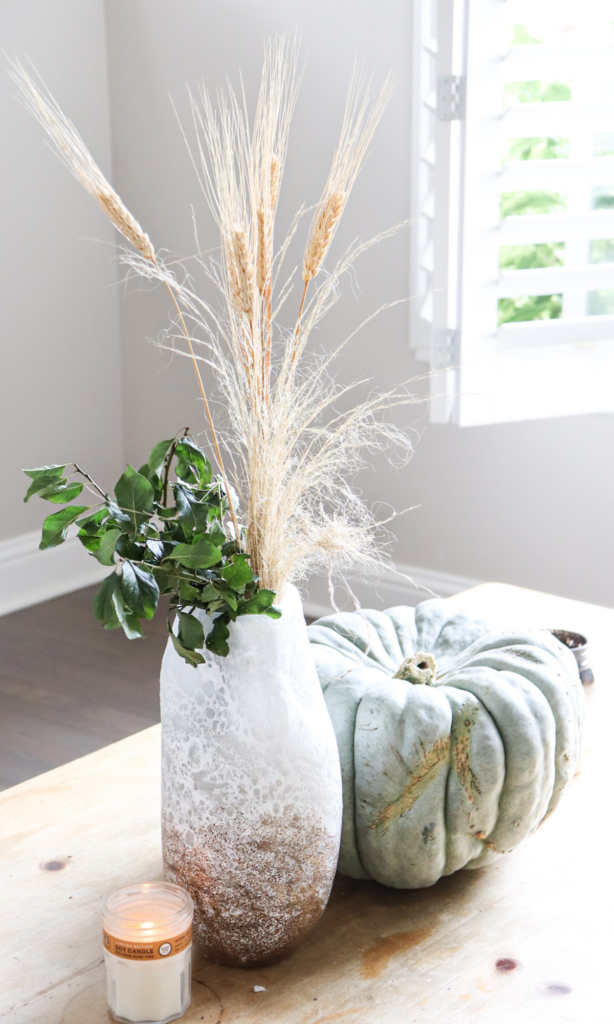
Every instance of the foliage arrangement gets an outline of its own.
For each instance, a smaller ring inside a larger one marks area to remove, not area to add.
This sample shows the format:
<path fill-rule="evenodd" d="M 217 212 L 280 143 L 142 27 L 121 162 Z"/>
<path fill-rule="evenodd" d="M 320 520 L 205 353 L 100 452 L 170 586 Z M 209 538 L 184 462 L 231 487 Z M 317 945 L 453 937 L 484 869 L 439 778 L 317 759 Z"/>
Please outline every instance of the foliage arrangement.
<path fill-rule="evenodd" d="M 121 250 L 120 261 L 134 274 L 166 288 L 173 302 L 173 319 L 160 344 L 192 360 L 208 425 L 211 451 L 229 505 L 225 528 L 234 543 L 233 565 L 249 566 L 264 590 L 280 593 L 287 582 L 298 582 L 317 570 L 328 573 L 331 595 L 333 575 L 360 568 L 375 573 L 388 563 L 381 550 L 387 533 L 352 482 L 368 454 L 393 446 L 402 459 L 412 450 L 409 439 L 388 420 L 390 407 L 414 401 L 405 385 L 352 404 L 353 389 L 368 382 L 337 383 L 334 362 L 360 328 L 325 352 L 314 350 L 314 333 L 340 296 L 340 284 L 362 252 L 403 225 L 354 243 L 331 264 L 329 253 L 352 189 L 394 85 L 388 76 L 374 104 L 369 99 L 370 82 L 358 63 L 352 76 L 338 145 L 319 199 L 312 208 L 302 205 L 277 245 L 277 215 L 290 129 L 300 81 L 297 42 L 281 37 L 266 44 L 261 86 L 252 125 L 242 96 L 219 92 L 216 105 L 203 87 L 189 98 L 195 139 L 190 150 L 195 171 L 219 232 L 219 249 L 197 243 L 197 257 L 167 262 L 103 175 L 80 136 L 45 87 L 17 63 L 11 72 L 25 103 L 49 135 L 63 161 L 131 246 Z M 221 398 L 214 418 L 200 369 L 214 374 Z M 313 211 L 300 258 L 293 269 L 287 267 L 309 209 Z M 299 283 L 294 315 L 284 323 L 281 317 Z M 246 528 L 239 530 L 236 502 L 242 506 Z M 208 298 L 212 285 L 219 297 L 218 303 Z"/>
<path fill-rule="evenodd" d="M 411 452 L 410 440 L 388 420 L 390 408 L 414 401 L 405 385 L 352 403 L 353 389 L 368 382 L 337 383 L 335 361 L 357 332 L 387 305 L 371 314 L 351 335 L 336 342 L 332 351 L 314 351 L 312 338 L 324 315 L 339 301 L 342 280 L 362 253 L 403 225 L 353 243 L 333 264 L 324 267 L 355 181 L 394 86 L 389 75 L 375 103 L 369 102 L 369 82 L 358 62 L 352 74 L 339 143 L 318 201 L 311 207 L 301 206 L 277 246 L 276 215 L 300 79 L 298 42 L 281 37 L 266 43 L 261 86 L 252 125 L 244 96 L 219 92 L 216 105 L 204 87 L 189 96 L 194 138 L 189 154 L 219 232 L 219 249 L 198 244 L 195 258 L 167 261 L 103 175 L 78 132 L 45 87 L 15 61 L 10 74 L 28 108 L 48 134 L 61 158 L 129 244 L 119 255 L 129 274 L 166 287 L 173 304 L 172 321 L 159 344 L 191 360 L 203 403 L 217 476 L 214 480 L 187 459 L 187 438 L 172 443 L 177 465 L 173 512 L 166 507 L 166 485 L 159 472 L 170 452 L 157 445 L 146 470 L 124 473 L 114 500 L 101 495 L 103 508 L 93 513 L 75 506 L 61 511 L 57 529 L 74 520 L 81 526 L 80 538 L 97 558 L 117 559 L 117 570 L 103 587 L 95 608 L 107 627 L 119 624 L 136 636 L 138 616 L 150 610 L 155 592 L 170 593 L 182 624 L 174 641 L 193 664 L 201 636 L 189 606 L 204 608 L 216 618 L 205 645 L 218 654 L 227 651 L 228 623 L 238 614 L 255 611 L 273 615 L 272 596 L 318 570 L 326 573 L 334 606 L 334 578 L 356 568 L 377 574 L 386 565 L 384 525 L 363 501 L 353 481 L 369 454 L 394 448 L 398 462 Z M 63 466 L 29 471 L 37 494 L 54 501 L 78 497 L 79 485 L 63 478 Z M 313 212 L 299 263 L 287 267 L 309 209 Z M 215 419 L 201 370 L 214 373 L 220 398 Z M 147 498 L 147 507 L 126 511 L 126 491 L 136 484 Z M 298 279 L 300 291 L 294 316 L 284 324 L 279 314 L 288 306 Z M 246 526 L 238 526 L 237 505 L 241 505 Z M 56 528 L 46 520 L 45 538 Z M 209 299 L 212 287 L 218 292 L 218 303 Z"/>
<path fill-rule="evenodd" d="M 94 614 L 107 630 L 122 627 L 129 640 L 143 636 L 141 621 L 153 618 L 161 594 L 169 595 L 168 610 L 177 612 L 177 631 L 168 623 L 169 633 L 177 653 L 192 666 L 205 662 L 201 649 L 223 656 L 228 655 L 229 622 L 244 614 L 264 614 L 277 619 L 281 614 L 273 605 L 275 592 L 262 588 L 236 538 L 227 536 L 223 524 L 229 504 L 222 477 L 213 477 L 210 461 L 185 428 L 176 438 L 156 443 L 147 462 L 137 471 L 129 466 L 116 483 L 113 497 L 106 493 L 77 465 L 52 465 L 23 471 L 32 479 L 24 501 L 36 495 L 55 504 L 75 502 L 86 487 L 98 500 L 93 505 L 69 504 L 45 519 L 40 547 L 45 550 L 65 542 L 69 527 L 76 523 L 80 542 L 101 564 L 114 569 L 103 582 L 94 600 Z M 202 621 L 193 614 L 195 607 L 204 610 L 214 622 L 205 638 Z M 73 477 L 85 477 L 86 484 Z"/>

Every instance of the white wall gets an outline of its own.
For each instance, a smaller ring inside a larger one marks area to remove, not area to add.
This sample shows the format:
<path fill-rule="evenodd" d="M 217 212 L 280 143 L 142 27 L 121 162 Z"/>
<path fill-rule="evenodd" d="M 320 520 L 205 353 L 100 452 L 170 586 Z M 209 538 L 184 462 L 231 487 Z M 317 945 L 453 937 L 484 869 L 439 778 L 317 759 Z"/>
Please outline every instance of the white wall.
<path fill-rule="evenodd" d="M 120 347 L 116 273 L 108 243 L 115 241 L 110 226 L 47 147 L 41 129 L 14 96 L 16 90 L 5 71 L 4 60 L 0 80 L 0 123 L 3 131 L 0 164 L 0 410 L 1 462 L 0 541 L 37 529 L 50 508 L 37 499 L 22 504 L 27 484 L 21 468 L 79 459 L 101 479 L 111 485 L 120 472 L 123 457 Z M 106 170 L 111 170 L 105 26 L 103 0 L 5 0 L 0 4 L 0 40 L 7 56 L 29 57 L 82 132 Z"/>
<path fill-rule="evenodd" d="M 241 69 L 249 94 L 256 88 L 263 35 L 302 26 L 307 65 L 292 140 L 283 210 L 287 214 L 303 198 L 316 199 L 328 166 L 353 57 L 357 50 L 380 78 L 392 64 L 400 74 L 399 88 L 377 136 L 377 143 L 348 208 L 341 241 L 388 226 L 407 216 L 409 187 L 409 116 L 410 2 L 402 0 L 272 0 L 256 4 L 249 0 L 173 0 L 107 0 L 114 137 L 117 183 L 158 244 L 183 252 L 191 251 L 190 202 L 203 217 L 203 205 L 177 129 L 168 93 L 185 115 L 185 84 L 203 79 L 211 90 Z M 382 463 L 362 483 L 366 496 L 401 507 L 420 505 L 396 524 L 395 558 L 400 562 L 480 579 L 496 579 L 614 605 L 614 546 L 612 542 L 614 417 L 584 417 L 466 429 L 428 425 L 425 409 L 413 409 L 400 416 L 420 437 L 410 466 L 397 471 Z M 135 459 L 156 436 L 183 423 L 195 393 L 188 365 L 163 367 L 166 359 L 143 345 L 142 337 L 158 331 L 168 303 L 140 295 L 122 301 L 127 404 L 125 412 L 127 450 Z M 349 293 L 322 335 L 348 329 L 376 304 L 407 294 L 407 239 L 401 236 L 364 258 L 358 269 L 360 295 Z M 407 342 L 407 313 L 402 307 L 387 314 L 358 340 L 347 360 L 347 374 L 369 374 L 380 387 L 424 371 L 424 365 L 411 363 Z"/>
<path fill-rule="evenodd" d="M 257 88 L 263 36 L 302 25 L 307 65 L 293 134 L 281 211 L 287 217 L 302 198 L 310 202 L 319 196 L 337 134 L 346 86 L 356 50 L 381 78 L 392 64 L 400 74 L 399 87 L 377 136 L 377 142 L 347 210 L 338 248 L 356 235 L 380 230 L 408 216 L 410 0 L 235 0 L 106 0 L 115 185 L 157 244 L 181 253 L 193 251 L 189 205 L 194 202 L 204 241 L 217 244 L 170 106 L 169 92 L 185 117 L 185 85 L 202 79 L 213 90 L 241 67 L 248 94 Z M 613 475 L 614 417 L 585 417 L 467 429 L 428 425 L 425 407 L 414 407 L 400 415 L 419 441 L 411 465 L 397 471 L 383 463 L 360 481 L 367 497 L 400 507 L 421 506 L 398 521 L 394 554 L 398 562 L 479 579 L 498 579 L 614 606 Z M 103 475 L 106 470 L 97 413 L 106 402 L 119 424 L 117 350 L 107 249 L 78 239 L 110 236 L 98 212 L 45 151 L 37 128 L 9 103 L 3 85 L 2 110 L 18 124 L 19 150 L 3 158 L 15 162 L 10 181 L 20 178 L 20 219 L 3 191 L 12 243 L 3 247 L 10 319 L 2 341 L 11 364 L 3 385 L 9 393 L 0 410 L 9 432 L 23 434 L 6 479 L 15 479 L 18 467 L 74 453 L 71 422 L 64 410 L 69 391 L 80 407 L 72 417 L 83 426 L 76 453 Z M 163 294 L 128 291 L 120 294 L 125 455 L 138 463 L 153 441 L 186 423 L 197 430 L 200 414 L 190 365 L 176 358 L 174 363 L 147 343 L 165 324 L 169 303 Z M 94 121 L 87 138 L 104 165 L 109 149 L 104 134 L 105 89 L 99 2 L 92 0 L 51 5 L 71 11 L 79 46 L 53 30 L 55 23 L 44 2 L 5 0 L 0 23 L 22 21 L 7 49 L 26 48 L 78 123 Z M 323 344 L 356 324 L 378 304 L 408 294 L 407 237 L 399 236 L 364 258 L 358 268 L 359 290 L 350 290 L 320 336 Z M 348 355 L 344 376 L 370 375 L 381 388 L 425 370 L 409 358 L 407 310 L 399 306 L 365 331 Z M 6 536 L 23 529 L 23 506 L 13 499 L 0 506 L 0 528 Z M 116 425 L 110 436 L 109 463 L 119 450 L 120 436 Z M 39 523 L 40 512 L 27 508 L 28 524 Z M 71 371 L 68 359 L 77 352 L 78 365 Z"/>

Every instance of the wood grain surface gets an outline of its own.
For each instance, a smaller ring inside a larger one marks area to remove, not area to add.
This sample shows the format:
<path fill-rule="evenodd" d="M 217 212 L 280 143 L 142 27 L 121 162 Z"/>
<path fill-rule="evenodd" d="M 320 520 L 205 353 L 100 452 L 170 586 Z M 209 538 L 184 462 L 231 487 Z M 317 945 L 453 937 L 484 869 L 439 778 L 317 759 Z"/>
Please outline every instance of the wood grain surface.
<path fill-rule="evenodd" d="M 227 969 L 195 957 L 192 1002 L 184 1021 L 208 1024 L 436 1024 L 530 1024 L 613 1024 L 613 986 L 611 795 L 614 611 L 497 584 L 487 584 L 450 600 L 451 605 L 464 601 L 505 621 L 579 631 L 590 637 L 596 682 L 589 692 L 589 725 L 583 767 L 555 815 L 519 849 L 486 869 L 459 872 L 422 891 L 399 891 L 338 877 L 325 916 L 307 942 L 286 961 L 270 968 L 246 971 Z M 0 793 L 2 956 L 0 960 L 0 1021 L 11 1024 L 107 1024 L 99 913 L 103 895 L 124 883 L 161 877 L 159 822 L 159 730 L 157 726 Z"/>

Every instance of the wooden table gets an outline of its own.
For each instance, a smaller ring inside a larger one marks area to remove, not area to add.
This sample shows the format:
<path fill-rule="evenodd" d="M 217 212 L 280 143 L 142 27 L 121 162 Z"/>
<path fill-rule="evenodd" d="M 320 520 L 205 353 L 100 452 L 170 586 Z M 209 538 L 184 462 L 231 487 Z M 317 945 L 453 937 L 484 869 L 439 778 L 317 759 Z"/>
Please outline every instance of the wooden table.
<path fill-rule="evenodd" d="M 308 941 L 282 965 L 241 972 L 195 958 L 192 1004 L 184 1021 L 208 1024 L 359 1024 L 428 1024 L 448 1022 L 613 1024 L 614 1016 L 612 913 L 614 874 L 611 842 L 613 685 L 614 611 L 498 584 L 486 584 L 450 600 L 450 605 L 464 602 L 507 621 L 584 632 L 590 639 L 597 683 L 588 691 L 589 723 L 583 767 L 556 814 L 518 850 L 485 869 L 458 873 L 425 890 L 403 892 L 338 877 L 324 918 Z M 6 1024 L 107 1024 L 99 914 L 102 895 L 126 883 L 162 877 L 159 830 L 159 730 L 158 726 L 0 793 L 1 907 L 0 1020 Z M 497 969 L 497 960 L 516 960 L 515 970 Z"/>

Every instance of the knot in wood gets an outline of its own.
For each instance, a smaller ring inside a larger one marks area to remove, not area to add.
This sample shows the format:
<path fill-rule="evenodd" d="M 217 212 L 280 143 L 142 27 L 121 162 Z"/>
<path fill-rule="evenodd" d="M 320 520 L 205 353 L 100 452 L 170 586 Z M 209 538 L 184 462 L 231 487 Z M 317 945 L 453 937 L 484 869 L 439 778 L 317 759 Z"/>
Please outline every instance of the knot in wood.
<path fill-rule="evenodd" d="M 435 681 L 436 675 L 436 661 L 432 654 L 424 652 L 416 652 L 405 659 L 400 666 L 393 678 L 401 679 L 416 684 L 423 684 L 430 685 Z"/>

